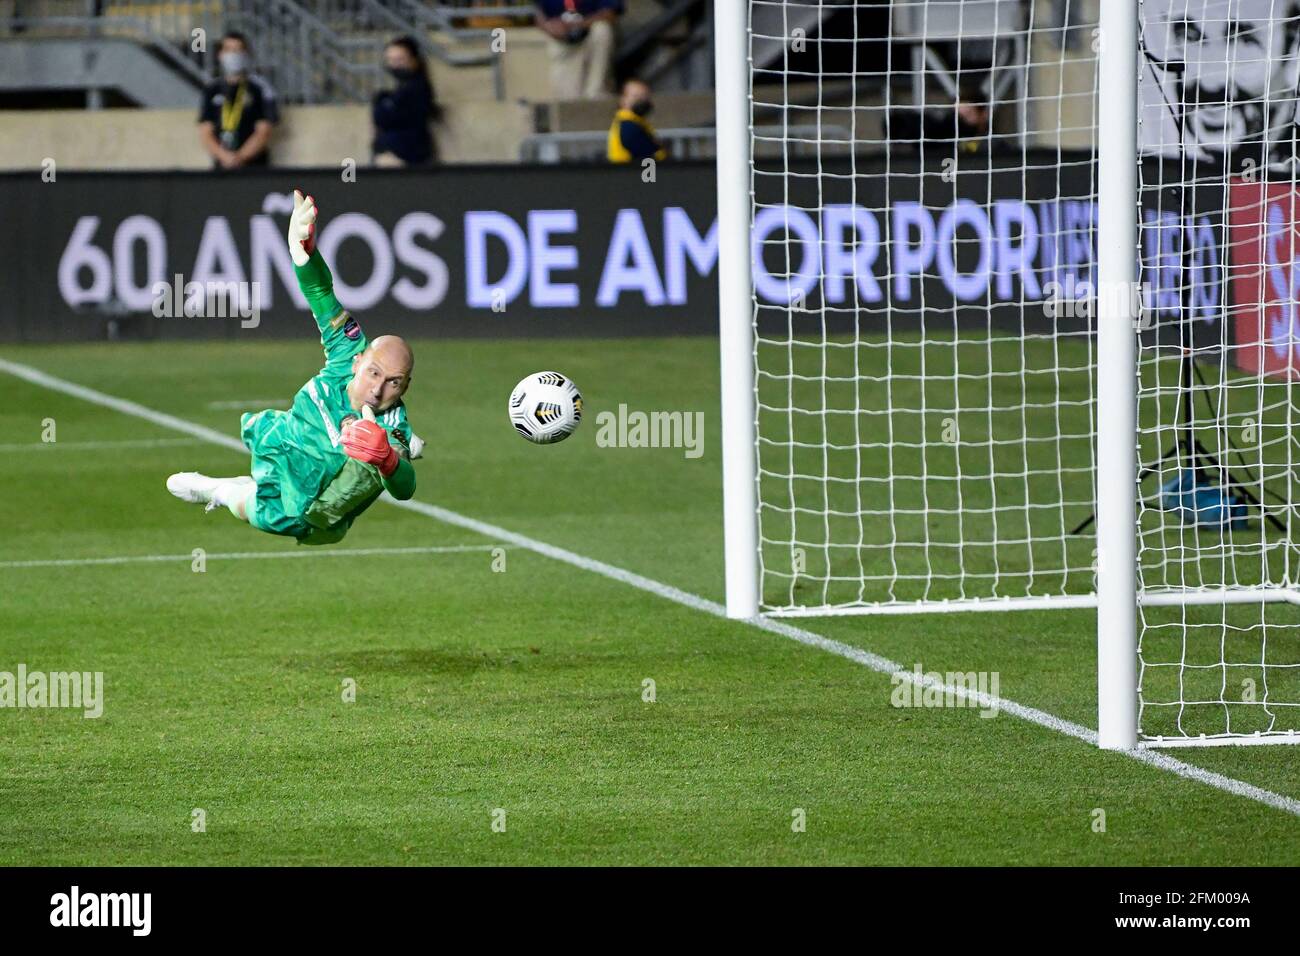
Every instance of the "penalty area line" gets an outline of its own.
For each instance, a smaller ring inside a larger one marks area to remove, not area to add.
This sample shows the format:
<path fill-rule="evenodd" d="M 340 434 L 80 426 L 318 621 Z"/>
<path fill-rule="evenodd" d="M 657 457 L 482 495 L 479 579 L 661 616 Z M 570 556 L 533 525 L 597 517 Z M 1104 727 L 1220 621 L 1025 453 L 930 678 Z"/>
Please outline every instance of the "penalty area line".
<path fill-rule="evenodd" d="M 210 552 L 201 555 L 205 561 L 313 558 L 322 557 L 354 557 L 358 556 L 444 554 L 491 551 L 501 544 L 345 549 L 304 548 L 292 551 Z M 64 559 L 38 559 L 0 562 L 0 569 L 118 565 L 137 563 L 191 563 L 197 555 L 187 554 L 114 556 L 108 557 Z"/>
<path fill-rule="evenodd" d="M 204 444 L 202 439 L 195 438 L 171 438 L 71 441 L 35 442 L 0 444 L 0 452 L 12 452 L 62 450 L 84 450 L 134 448 L 169 447 Z"/>
<path fill-rule="evenodd" d="M 214 410 L 229 410 L 250 411 L 272 408 L 283 410 L 287 407 L 281 400 L 250 399 L 252 400 L 232 400 L 212 401 L 207 403 L 208 408 Z"/>
<path fill-rule="evenodd" d="M 388 503 L 591 572 L 722 619 L 727 619 L 724 605 L 621 568 L 440 507 L 415 500 L 398 501 L 386 493 L 380 498 Z M 247 454 L 241 441 L 209 428 L 56 377 L 39 370 L 0 358 L 0 370 L 26 381 Z M 1300 801 L 1151 750 L 1113 751 L 1147 765 L 1299 817 Z M 916 681 L 914 672 L 887 658 L 776 619 L 757 617 L 739 622 L 849 660 L 882 674 L 897 675 L 912 684 Z M 977 701 L 983 708 L 1000 710 L 1031 723 L 1095 746 L 1098 738 L 1094 730 L 1008 699 L 949 685 L 932 684 L 956 696 Z M 923 678 L 923 686 L 934 682 Z"/>

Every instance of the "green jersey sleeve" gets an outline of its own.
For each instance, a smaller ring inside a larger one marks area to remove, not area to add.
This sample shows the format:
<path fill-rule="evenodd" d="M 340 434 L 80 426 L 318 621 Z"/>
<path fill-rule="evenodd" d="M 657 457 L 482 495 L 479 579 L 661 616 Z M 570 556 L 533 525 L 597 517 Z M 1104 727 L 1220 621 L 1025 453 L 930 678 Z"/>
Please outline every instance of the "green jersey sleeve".
<path fill-rule="evenodd" d="M 391 445 L 397 450 L 400 460 L 398 468 L 384 482 L 385 489 L 397 499 L 406 500 L 413 496 L 416 485 L 415 469 L 410 460 L 411 429 L 407 420 L 404 404 L 399 404 L 380 415 L 377 421 L 386 430 Z"/>
<path fill-rule="evenodd" d="M 349 371 L 352 358 L 367 347 L 368 342 L 358 322 L 342 306 L 334 294 L 330 269 L 318 250 L 314 250 L 305 266 L 295 266 L 295 271 L 301 291 L 306 299 L 319 328 L 326 361 L 323 372 L 344 373 Z"/>
<path fill-rule="evenodd" d="M 414 494 L 416 486 L 416 478 L 414 466 L 405 458 L 400 458 L 397 469 L 389 476 L 382 479 L 384 487 L 394 498 L 401 500 L 410 499 Z"/>

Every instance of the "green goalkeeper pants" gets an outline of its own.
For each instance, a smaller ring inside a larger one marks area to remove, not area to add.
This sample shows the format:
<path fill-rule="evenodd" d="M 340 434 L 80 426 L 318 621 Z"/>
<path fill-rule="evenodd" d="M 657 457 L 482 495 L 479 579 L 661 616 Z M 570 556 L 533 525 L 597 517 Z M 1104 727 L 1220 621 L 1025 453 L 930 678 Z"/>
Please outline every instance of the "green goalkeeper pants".
<path fill-rule="evenodd" d="M 275 416 L 283 413 L 272 411 L 254 414 L 246 413 L 241 417 L 241 436 L 245 445 L 252 453 L 251 466 L 252 476 L 256 484 L 256 493 L 247 514 L 250 525 L 267 533 L 292 537 L 302 544 L 312 545 L 337 543 L 346 535 L 347 527 L 325 529 L 313 526 L 300 515 L 291 515 L 286 512 L 281 495 L 282 466 L 278 459 L 258 452 L 263 446 L 259 439 L 275 424 Z"/>

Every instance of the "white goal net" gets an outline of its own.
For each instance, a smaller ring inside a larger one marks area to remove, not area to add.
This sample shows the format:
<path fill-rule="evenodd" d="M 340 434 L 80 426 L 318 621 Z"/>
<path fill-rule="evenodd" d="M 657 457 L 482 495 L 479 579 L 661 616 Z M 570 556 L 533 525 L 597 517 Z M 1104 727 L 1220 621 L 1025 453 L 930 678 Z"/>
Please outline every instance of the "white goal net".
<path fill-rule="evenodd" d="M 1140 477 L 1137 556 L 1140 733 L 1174 743 L 1273 739 L 1300 726 L 1300 598 L 1293 531 L 1300 396 L 1293 382 L 1300 367 L 1296 260 L 1295 141 L 1300 40 L 1300 5 L 1292 0 L 1143 0 L 1139 41 L 1140 253 L 1146 298 L 1138 350 L 1138 416 Z"/>
<path fill-rule="evenodd" d="M 1132 694 L 1136 736 L 1156 744 L 1273 741 L 1300 727 L 1300 560 L 1292 535 L 1300 369 L 1300 282 L 1294 152 L 1300 37 L 1297 3 L 1280 0 L 1116 0 L 1132 29 L 1128 104 L 1108 102 L 1105 34 L 1098 0 L 896 0 L 891 4 L 748 0 L 746 10 L 747 223 L 754 263 L 746 313 L 751 401 L 728 407 L 727 298 L 724 267 L 724 419 L 752 415 L 752 496 L 728 476 L 728 497 L 753 503 L 754 609 L 780 616 L 1098 606 L 1098 571 L 1108 555 L 1098 541 L 1099 443 L 1108 396 L 1100 396 L 1099 314 L 1132 317 L 1130 364 L 1132 420 L 1122 426 L 1135 464 L 1128 477 Z M 1129 225 L 1130 279 L 1116 286 L 1098 272 L 1104 253 L 1099 146 L 1112 135 L 1129 144 Z M 723 73 L 720 65 L 720 210 L 725 268 L 726 210 Z M 736 558 L 736 512 L 728 510 L 729 606 Z"/>
<path fill-rule="evenodd" d="M 805 4 L 754 2 L 752 8 L 754 240 L 760 251 L 755 287 L 762 602 L 769 611 L 827 612 L 935 602 L 1057 597 L 1091 592 L 1092 543 L 1068 532 L 1092 511 L 1092 347 L 1086 315 L 1096 195 L 1094 162 L 1084 150 L 1095 129 L 1093 24 L 1078 21 L 1064 50 L 1065 31 L 1027 22 L 1018 3 L 916 3 L 876 9 L 875 26 L 888 32 L 871 56 L 842 24 L 826 23 L 842 36 L 800 44 L 790 39 Z M 785 142 L 785 126 L 823 126 L 815 161 L 789 149 L 764 159 L 768 141 Z"/>

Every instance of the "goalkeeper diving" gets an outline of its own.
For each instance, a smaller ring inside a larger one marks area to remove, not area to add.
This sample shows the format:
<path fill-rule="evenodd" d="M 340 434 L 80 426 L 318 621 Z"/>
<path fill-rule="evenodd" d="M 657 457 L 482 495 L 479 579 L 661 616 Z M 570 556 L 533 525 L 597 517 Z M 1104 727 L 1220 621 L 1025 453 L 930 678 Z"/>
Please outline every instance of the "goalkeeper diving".
<path fill-rule="evenodd" d="M 411 459 L 419 456 L 422 444 L 411 432 L 402 398 L 411 380 L 414 356 L 404 339 L 385 335 L 368 342 L 358 323 L 334 296 L 331 271 L 315 247 L 317 209 L 314 199 L 295 190 L 288 240 L 297 280 L 320 330 L 325 356 L 324 368 L 297 392 L 290 411 L 270 409 L 241 416 L 241 438 L 251 453 L 251 475 L 219 479 L 188 471 L 169 476 L 167 490 L 183 501 L 205 505 L 207 512 L 222 507 L 261 531 L 295 538 L 302 545 L 332 544 L 341 541 L 353 523 L 386 489 L 395 499 L 410 499 L 417 482 Z"/>

